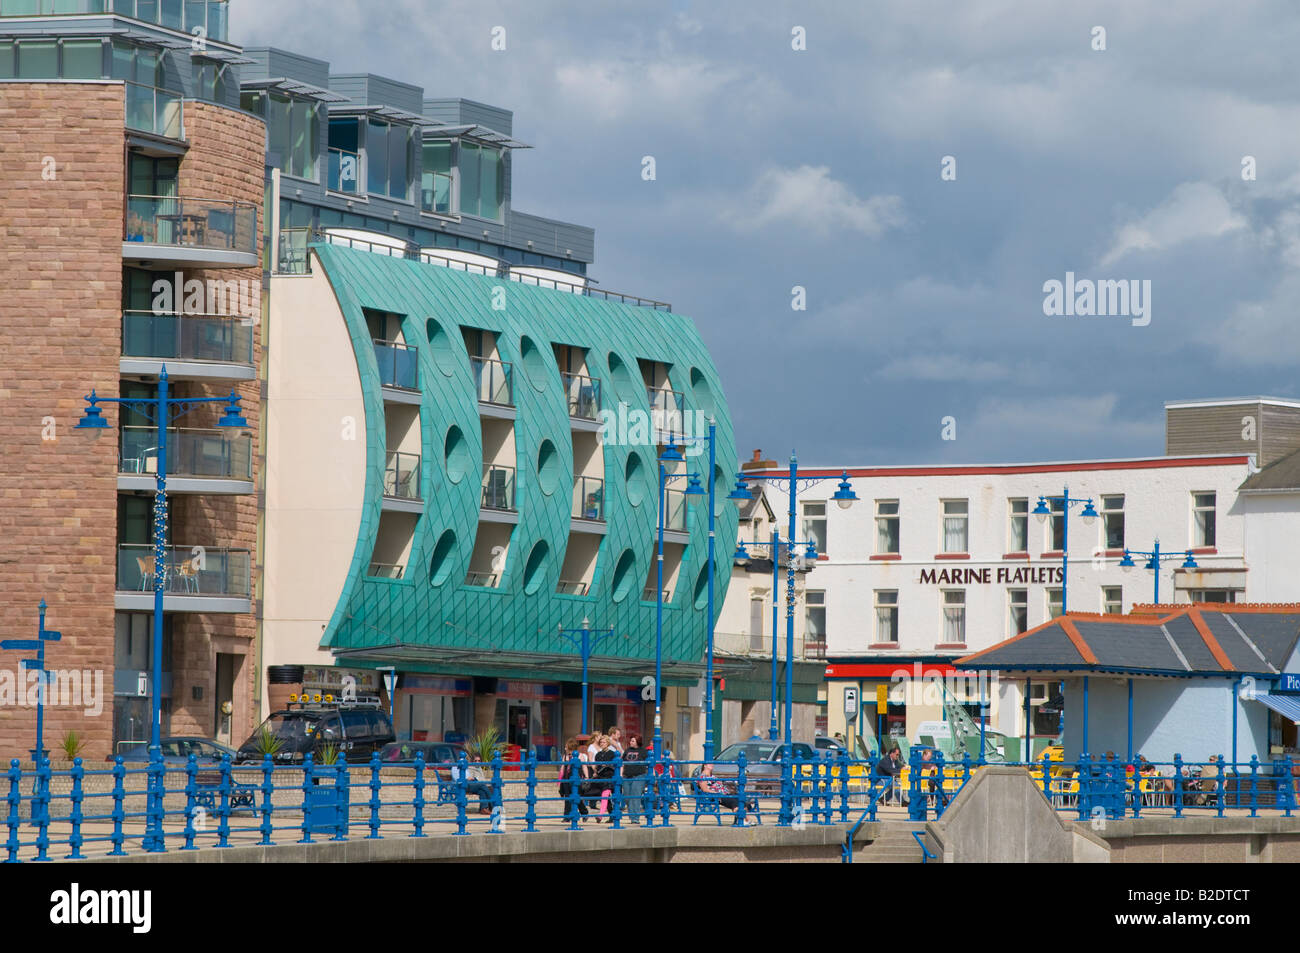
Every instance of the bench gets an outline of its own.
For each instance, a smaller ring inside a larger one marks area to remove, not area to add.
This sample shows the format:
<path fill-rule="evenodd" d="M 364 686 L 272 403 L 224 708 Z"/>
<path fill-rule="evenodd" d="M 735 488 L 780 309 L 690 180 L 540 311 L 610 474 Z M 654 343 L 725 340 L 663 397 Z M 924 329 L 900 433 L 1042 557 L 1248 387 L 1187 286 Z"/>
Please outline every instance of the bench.
<path fill-rule="evenodd" d="M 739 800 L 734 786 L 724 781 L 723 785 L 726 790 L 719 792 L 708 792 L 700 789 L 698 780 L 692 782 L 691 786 L 695 804 L 695 809 L 692 825 L 693 827 L 702 816 L 713 816 L 717 821 L 717 825 L 721 826 L 722 799 L 736 800 L 737 804 L 736 808 L 727 808 L 735 812 L 736 820 L 732 823 L 739 823 Z M 748 792 L 745 797 L 746 805 L 746 819 L 753 818 L 762 825 L 762 814 L 757 797 Z"/>
<path fill-rule="evenodd" d="M 218 809 L 218 800 L 221 795 L 221 772 L 200 772 L 195 774 L 195 792 L 193 798 L 194 805 L 201 807 L 214 814 Z M 232 776 L 230 785 L 228 803 L 231 812 L 238 809 L 255 810 L 256 785 L 235 782 Z"/>

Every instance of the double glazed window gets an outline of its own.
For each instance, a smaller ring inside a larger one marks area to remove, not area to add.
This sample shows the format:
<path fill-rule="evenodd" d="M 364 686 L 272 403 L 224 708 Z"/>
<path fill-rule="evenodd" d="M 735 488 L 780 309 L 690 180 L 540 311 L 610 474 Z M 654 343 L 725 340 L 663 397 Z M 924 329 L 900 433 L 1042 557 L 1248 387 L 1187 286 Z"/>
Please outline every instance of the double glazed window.
<path fill-rule="evenodd" d="M 442 214 L 454 214 L 456 210 L 455 197 L 455 169 L 453 161 L 453 144 L 451 140 L 425 141 L 422 147 L 421 207 L 424 211 Z"/>
<path fill-rule="evenodd" d="M 1064 551 L 1065 531 L 1065 502 L 1059 498 L 1048 501 L 1050 511 L 1049 528 L 1049 541 L 1048 549 L 1053 552 L 1060 552 Z"/>
<path fill-rule="evenodd" d="M 1062 615 L 1064 610 L 1064 590 L 1061 588 L 1048 588 L 1046 592 L 1048 607 L 1048 616 L 1053 619 Z"/>
<path fill-rule="evenodd" d="M 875 590 L 874 595 L 874 606 L 876 619 L 875 642 L 883 644 L 896 644 L 898 640 L 898 590 Z"/>
<path fill-rule="evenodd" d="M 1193 545 L 1198 548 L 1216 547 L 1216 492 L 1199 492 L 1193 494 Z"/>
<path fill-rule="evenodd" d="M 414 136 L 414 130 L 408 126 L 394 124 L 372 118 L 367 121 L 366 143 L 367 192 L 373 194 L 403 201 L 409 201 L 409 170 L 411 166 Z"/>
<path fill-rule="evenodd" d="M 876 554 L 899 554 L 900 537 L 899 532 L 899 502 L 895 500 L 876 500 Z"/>
<path fill-rule="evenodd" d="M 1124 507 L 1125 497 L 1121 495 L 1105 495 L 1101 497 L 1102 503 L 1102 515 L 1104 538 L 1104 548 L 1109 549 L 1122 549 L 1125 545 L 1125 530 Z"/>
<path fill-rule="evenodd" d="M 965 640 L 965 627 L 966 615 L 965 590 L 943 590 L 943 629 L 942 642 L 946 644 L 963 644 Z"/>
<path fill-rule="evenodd" d="M 805 595 L 805 657 L 823 657 L 826 638 L 826 612 L 824 591 L 806 590 Z"/>
<path fill-rule="evenodd" d="M 1102 588 L 1103 608 L 1103 613 L 1117 615 L 1122 614 L 1123 608 L 1122 587 L 1118 586 Z"/>
<path fill-rule="evenodd" d="M 461 214 L 475 216 L 496 221 L 500 219 L 504 188 L 503 162 L 501 150 L 462 140 L 459 144 L 458 168 L 459 172 L 459 210 Z"/>
<path fill-rule="evenodd" d="M 66 39 L 61 41 L 51 40 L 0 41 L 0 78 L 47 79 L 61 78 L 70 79 L 104 79 L 104 43 L 98 39 Z"/>
<path fill-rule="evenodd" d="M 1024 632 L 1028 629 L 1027 618 L 1027 589 L 1009 589 L 1008 594 L 1009 616 L 1009 635 L 1014 636 Z"/>
<path fill-rule="evenodd" d="M 1029 503 L 1027 498 L 1009 498 L 1008 553 L 1027 553 Z"/>
<path fill-rule="evenodd" d="M 942 523 L 943 553 L 969 553 L 968 542 L 969 504 L 967 500 L 944 500 L 942 504 L 943 519 Z"/>
<path fill-rule="evenodd" d="M 268 147 L 272 162 L 285 174 L 317 182 L 320 132 L 319 108 L 317 103 L 272 92 L 267 97 L 265 116 L 268 128 Z"/>
<path fill-rule="evenodd" d="M 813 543 L 819 555 L 827 555 L 827 535 L 826 502 L 804 502 L 802 505 L 805 540 Z"/>

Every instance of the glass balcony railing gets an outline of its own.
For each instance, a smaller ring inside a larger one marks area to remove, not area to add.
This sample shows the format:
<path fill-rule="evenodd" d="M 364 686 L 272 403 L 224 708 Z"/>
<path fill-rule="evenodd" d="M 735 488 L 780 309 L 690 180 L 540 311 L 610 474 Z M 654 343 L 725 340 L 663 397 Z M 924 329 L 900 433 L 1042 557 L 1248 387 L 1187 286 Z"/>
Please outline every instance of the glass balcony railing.
<path fill-rule="evenodd" d="M 257 249 L 257 207 L 250 203 L 228 200 L 202 199 L 162 196 L 129 195 L 127 199 L 127 217 L 125 241 L 254 254 Z"/>
<path fill-rule="evenodd" d="M 373 343 L 382 385 L 409 390 L 418 390 L 417 349 L 404 343 L 375 339 Z"/>
<path fill-rule="evenodd" d="M 560 580 L 557 585 L 556 593 L 561 594 L 581 596 L 587 595 L 588 590 L 588 583 L 579 581 Z"/>
<path fill-rule="evenodd" d="M 300 275 L 310 273 L 308 248 L 310 242 L 317 240 L 309 227 L 281 229 L 279 237 L 277 271 L 281 274 Z"/>
<path fill-rule="evenodd" d="M 328 190 L 347 194 L 357 194 L 360 171 L 360 157 L 358 153 L 334 147 L 328 147 L 328 173 L 327 186 Z"/>
<path fill-rule="evenodd" d="M 180 140 L 185 138 L 182 96 L 177 92 L 126 81 L 126 128 L 167 138 Z"/>
<path fill-rule="evenodd" d="M 420 477 L 421 455 L 399 452 L 389 452 L 387 456 L 386 466 L 384 474 L 384 496 L 396 499 L 415 500 L 421 499 L 420 490 Z"/>
<path fill-rule="evenodd" d="M 94 14 L 117 14 L 193 35 L 199 29 L 206 38 L 226 42 L 228 35 L 228 0 L 0 0 L 0 17 Z"/>
<path fill-rule="evenodd" d="M 643 590 L 642 597 L 642 601 L 653 602 L 658 602 L 657 589 L 653 586 L 649 586 Z M 662 590 L 663 603 L 671 603 L 671 590 Z"/>
<path fill-rule="evenodd" d="M 676 436 L 680 440 L 685 433 L 684 420 L 685 405 L 682 393 L 658 388 L 648 388 L 647 393 L 654 428 L 661 442 L 667 442 L 669 435 Z"/>
<path fill-rule="evenodd" d="M 167 430 L 167 473 L 168 477 L 224 479 L 248 481 L 253 480 L 251 436 L 228 429 L 208 430 L 176 428 Z M 122 474 L 157 474 L 158 450 L 157 432 L 154 427 L 128 427 L 121 428 L 118 472 Z"/>
<path fill-rule="evenodd" d="M 664 526 L 665 530 L 686 531 L 687 500 L 684 491 L 669 489 L 665 490 L 665 507 Z"/>
<path fill-rule="evenodd" d="M 593 420 L 600 419 L 601 403 L 600 380 L 581 375 L 563 372 L 561 376 L 566 390 L 570 417 Z"/>
<path fill-rule="evenodd" d="M 399 580 L 403 577 L 404 565 L 397 564 L 371 563 L 368 569 L 367 575 L 371 577 L 385 578 L 390 579 Z"/>
<path fill-rule="evenodd" d="M 589 520 L 604 521 L 603 493 L 604 489 L 604 481 L 596 478 L 581 476 L 575 478 L 574 486 L 572 515 L 576 518 Z"/>
<path fill-rule="evenodd" d="M 479 401 L 506 406 L 514 406 L 512 389 L 513 367 L 511 363 L 471 356 L 470 361 L 476 384 Z"/>
<path fill-rule="evenodd" d="M 481 508 L 502 511 L 515 511 L 515 468 L 505 466 L 485 465 L 483 469 L 482 496 Z"/>
<path fill-rule="evenodd" d="M 424 211 L 441 214 L 452 214 L 452 178 L 450 174 L 439 172 L 426 172 L 422 174 L 421 206 Z"/>
<path fill-rule="evenodd" d="M 165 592 L 175 594 L 250 598 L 251 560 L 249 551 L 195 546 L 167 546 L 161 570 Z M 153 545 L 124 544 L 119 546 L 117 570 L 117 588 L 118 592 L 153 591 L 157 582 L 157 563 Z"/>
<path fill-rule="evenodd" d="M 129 311 L 123 314 L 122 357 L 212 362 L 253 366 L 254 327 L 252 318 Z"/>

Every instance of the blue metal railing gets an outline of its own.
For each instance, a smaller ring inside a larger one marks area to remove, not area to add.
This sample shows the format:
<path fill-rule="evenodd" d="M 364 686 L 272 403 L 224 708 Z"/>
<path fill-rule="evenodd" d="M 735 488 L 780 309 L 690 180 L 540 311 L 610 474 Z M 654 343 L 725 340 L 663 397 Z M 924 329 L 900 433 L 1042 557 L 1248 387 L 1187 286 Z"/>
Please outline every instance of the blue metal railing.
<path fill-rule="evenodd" d="M 609 827 L 695 825 L 699 823 L 788 826 L 846 824 L 865 801 L 865 809 L 848 831 L 843 859 L 852 861 L 852 838 L 863 822 L 876 820 L 880 803 L 890 791 L 906 795 L 913 820 L 942 815 L 952 796 L 982 767 L 976 762 L 911 759 L 909 783 L 900 790 L 869 763 L 829 754 L 822 759 L 749 762 L 745 760 L 704 762 L 670 759 L 587 761 L 575 754 L 563 761 L 539 761 L 530 752 L 519 762 L 506 762 L 499 753 L 488 763 L 454 762 L 381 762 L 376 752 L 367 763 L 318 763 L 309 754 L 296 764 L 275 763 L 269 754 L 259 763 L 198 763 L 194 757 L 129 765 L 118 756 L 107 768 L 89 768 L 78 758 L 67 768 L 54 768 L 48 759 L 26 770 L 14 759 L 0 783 L 0 853 L 6 861 L 141 853 L 147 828 L 159 834 L 155 851 L 350 839 L 577 829 L 584 823 L 607 823 Z M 1290 759 L 1229 765 L 1218 760 L 1197 766 L 1175 759 L 1170 792 L 1143 782 L 1141 764 L 1081 759 L 1076 763 L 1048 762 L 1030 765 L 1047 792 L 1070 771 L 1078 775 L 1074 802 L 1061 808 L 1086 819 L 1095 808 L 1135 817 L 1158 807 L 1146 797 L 1169 795 L 1167 806 L 1177 818 L 1192 810 L 1250 809 L 1251 816 L 1270 808 L 1290 818 L 1296 809 L 1296 780 Z"/>

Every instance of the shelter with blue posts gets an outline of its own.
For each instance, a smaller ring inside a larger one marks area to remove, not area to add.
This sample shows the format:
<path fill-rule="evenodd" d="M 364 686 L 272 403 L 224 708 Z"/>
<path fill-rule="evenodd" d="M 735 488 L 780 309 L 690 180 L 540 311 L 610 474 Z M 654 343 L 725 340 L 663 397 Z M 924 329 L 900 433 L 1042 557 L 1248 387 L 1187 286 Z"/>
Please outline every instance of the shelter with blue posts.
<path fill-rule="evenodd" d="M 1076 762 L 1084 754 L 1095 760 L 1109 752 L 1130 762 L 1140 755 L 1153 762 L 1172 762 L 1177 754 L 1184 761 L 1206 762 L 1219 755 L 1236 765 L 1248 764 L 1254 756 L 1266 766 L 1287 756 L 1297 761 L 1297 726 L 1300 716 L 1300 604 L 1268 605 L 1198 603 L 1186 605 L 1138 605 L 1127 616 L 1069 613 L 994 646 L 958 660 L 959 668 L 996 672 L 1000 678 L 1061 683 L 1064 702 L 1062 741 L 1065 762 Z"/>

